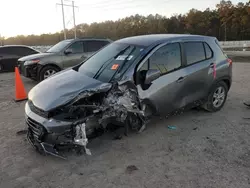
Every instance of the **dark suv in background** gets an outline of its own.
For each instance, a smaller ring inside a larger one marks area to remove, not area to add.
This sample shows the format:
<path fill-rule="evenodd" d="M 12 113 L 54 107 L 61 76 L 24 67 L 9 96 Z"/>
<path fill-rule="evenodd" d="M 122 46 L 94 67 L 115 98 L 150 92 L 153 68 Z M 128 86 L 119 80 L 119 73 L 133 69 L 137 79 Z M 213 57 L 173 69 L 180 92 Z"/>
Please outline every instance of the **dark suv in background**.
<path fill-rule="evenodd" d="M 5 46 L 0 46 L 0 72 L 13 72 L 15 68 L 17 65 L 17 60 L 22 57 L 25 56 L 35 54 L 41 53 L 40 52 L 30 47 L 22 45 L 7 45 Z"/>
<path fill-rule="evenodd" d="M 22 75 L 26 77 L 32 78 L 36 80 L 41 81 L 62 70 L 76 65 L 80 63 L 87 58 L 100 49 L 112 42 L 112 41 L 108 39 L 92 38 L 84 38 L 80 39 L 72 39 L 64 40 L 58 43 L 52 47 L 44 53 L 23 57 L 18 60 L 18 64 L 19 70 Z"/>

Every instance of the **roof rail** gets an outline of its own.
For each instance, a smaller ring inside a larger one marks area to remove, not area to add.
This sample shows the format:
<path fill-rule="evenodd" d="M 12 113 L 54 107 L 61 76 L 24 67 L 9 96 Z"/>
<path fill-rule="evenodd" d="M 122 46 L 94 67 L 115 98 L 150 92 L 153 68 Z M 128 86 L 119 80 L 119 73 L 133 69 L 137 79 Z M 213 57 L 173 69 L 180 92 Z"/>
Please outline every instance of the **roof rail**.
<path fill-rule="evenodd" d="M 79 37 L 79 39 L 107 39 L 109 38 L 101 37 Z"/>

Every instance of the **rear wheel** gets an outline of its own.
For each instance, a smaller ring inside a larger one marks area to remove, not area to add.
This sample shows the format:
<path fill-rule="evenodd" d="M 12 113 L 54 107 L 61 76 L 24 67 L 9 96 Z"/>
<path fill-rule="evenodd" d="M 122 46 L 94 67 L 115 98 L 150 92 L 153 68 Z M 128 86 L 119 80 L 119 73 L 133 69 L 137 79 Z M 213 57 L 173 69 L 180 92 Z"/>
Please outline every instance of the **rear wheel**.
<path fill-rule="evenodd" d="M 58 68 L 54 66 L 49 65 L 47 66 L 46 66 L 43 68 L 42 69 L 40 72 L 39 77 L 39 81 L 41 81 L 48 78 L 56 73 L 60 71 L 59 68 Z"/>
<path fill-rule="evenodd" d="M 206 110 L 210 112 L 214 112 L 218 111 L 223 107 L 225 102 L 227 98 L 228 88 L 225 82 L 221 81 L 222 82 L 219 82 L 214 86 L 209 95 L 207 101 L 202 107 Z"/>

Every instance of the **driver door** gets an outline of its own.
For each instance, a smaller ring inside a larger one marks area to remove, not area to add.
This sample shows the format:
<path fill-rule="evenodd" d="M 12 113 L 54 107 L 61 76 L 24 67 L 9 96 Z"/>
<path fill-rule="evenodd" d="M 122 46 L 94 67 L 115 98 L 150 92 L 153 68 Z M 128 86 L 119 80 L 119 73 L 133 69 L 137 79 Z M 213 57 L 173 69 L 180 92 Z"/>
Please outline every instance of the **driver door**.
<path fill-rule="evenodd" d="M 180 43 L 173 43 L 169 44 L 164 44 L 157 47 L 149 55 L 138 68 L 139 68 L 139 74 L 144 73 L 142 76 L 142 82 L 137 86 L 140 97 L 143 101 L 150 101 L 150 102 L 158 113 L 164 115 L 182 107 L 186 104 L 185 100 L 185 93 L 184 89 L 185 79 L 185 71 L 183 70 L 182 63 L 181 47 Z M 148 85 L 145 86 L 145 82 L 147 70 L 157 70 L 157 68 L 160 72 L 160 76 L 154 80 Z"/>
<path fill-rule="evenodd" d="M 72 44 L 66 49 L 64 54 L 63 55 L 63 67 L 66 68 L 74 66 L 82 62 L 83 59 L 84 61 L 84 49 L 83 42 L 81 41 L 77 41 Z"/>

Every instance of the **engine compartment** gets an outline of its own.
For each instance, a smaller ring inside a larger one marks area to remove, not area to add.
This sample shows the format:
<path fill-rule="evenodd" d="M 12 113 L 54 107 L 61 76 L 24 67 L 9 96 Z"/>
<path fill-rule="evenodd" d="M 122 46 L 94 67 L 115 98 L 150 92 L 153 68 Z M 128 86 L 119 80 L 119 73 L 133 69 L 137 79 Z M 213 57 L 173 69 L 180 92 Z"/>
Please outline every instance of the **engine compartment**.
<path fill-rule="evenodd" d="M 59 107 L 49 112 L 48 113 L 50 117 L 56 120 L 71 122 L 71 127 L 63 133 L 61 134 L 54 133 L 45 135 L 43 142 L 52 146 L 57 149 L 61 146 L 68 145 L 84 147 L 86 154 L 91 154 L 90 150 L 87 148 L 88 140 L 96 137 L 111 129 L 118 129 L 122 127 L 124 128 L 124 134 L 127 135 L 129 130 L 140 132 L 145 128 L 146 119 L 141 104 L 136 86 L 130 81 L 125 81 L 120 83 L 117 82 L 113 83 L 111 87 L 108 91 L 104 92 L 98 88 L 96 89 L 86 90 L 82 92 L 68 104 Z M 89 123 L 94 122 L 96 123 Z"/>

